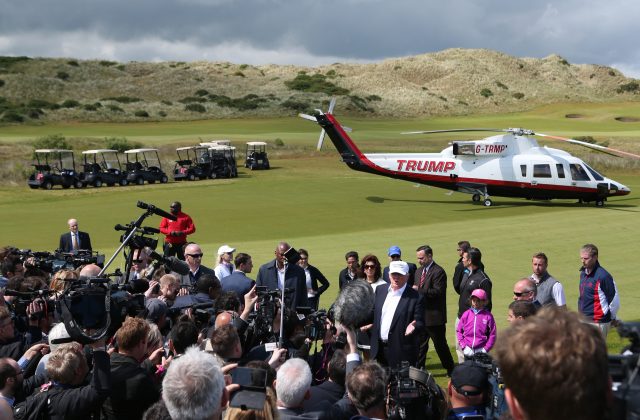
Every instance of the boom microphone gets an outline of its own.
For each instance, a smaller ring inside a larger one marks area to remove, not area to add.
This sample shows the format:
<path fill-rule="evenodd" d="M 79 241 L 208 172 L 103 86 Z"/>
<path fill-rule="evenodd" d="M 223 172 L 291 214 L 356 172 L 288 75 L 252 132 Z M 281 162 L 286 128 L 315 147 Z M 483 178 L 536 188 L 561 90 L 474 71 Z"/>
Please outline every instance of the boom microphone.
<path fill-rule="evenodd" d="M 357 280 L 349 283 L 343 288 L 334 304 L 336 321 L 349 328 L 358 328 L 371 322 L 374 305 L 374 294 L 372 288 L 365 281 Z"/>
<path fill-rule="evenodd" d="M 177 220 L 177 217 L 151 204 L 148 204 L 141 201 L 137 201 L 137 207 L 147 210 L 159 216 L 175 221 Z"/>
<path fill-rule="evenodd" d="M 154 251 L 150 253 L 150 257 L 162 263 L 171 271 L 177 273 L 181 275 L 185 275 L 189 274 L 190 270 L 188 265 L 186 262 L 182 261 L 175 257 L 165 257 Z"/>

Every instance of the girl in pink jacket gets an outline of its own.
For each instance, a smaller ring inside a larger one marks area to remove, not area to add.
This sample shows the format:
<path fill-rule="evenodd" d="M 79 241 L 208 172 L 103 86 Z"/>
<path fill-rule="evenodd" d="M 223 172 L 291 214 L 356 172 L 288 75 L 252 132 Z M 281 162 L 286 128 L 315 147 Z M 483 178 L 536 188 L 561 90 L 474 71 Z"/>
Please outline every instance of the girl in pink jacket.
<path fill-rule="evenodd" d="M 460 346 L 465 356 L 471 356 L 476 353 L 487 353 L 493 346 L 496 339 L 496 327 L 494 317 L 488 310 L 484 309 L 487 302 L 487 293 L 482 289 L 474 289 L 471 295 L 471 308 L 464 312 L 460 319 L 457 329 L 457 338 Z"/>

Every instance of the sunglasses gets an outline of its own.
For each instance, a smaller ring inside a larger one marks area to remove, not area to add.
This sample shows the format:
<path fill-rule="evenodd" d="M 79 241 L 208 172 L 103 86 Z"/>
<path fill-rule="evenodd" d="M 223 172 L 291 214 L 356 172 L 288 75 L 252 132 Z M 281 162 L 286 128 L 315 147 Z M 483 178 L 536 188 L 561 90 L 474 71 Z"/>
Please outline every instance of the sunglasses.
<path fill-rule="evenodd" d="M 374 265 L 370 265 L 368 264 L 363 267 L 366 269 L 375 269 L 376 266 Z"/>
<path fill-rule="evenodd" d="M 203 254 L 201 253 L 197 254 L 185 254 L 188 256 L 194 258 L 202 258 Z"/>
<path fill-rule="evenodd" d="M 532 292 L 533 291 L 517 292 L 514 291 L 513 294 L 518 297 L 520 297 L 528 294 Z"/>

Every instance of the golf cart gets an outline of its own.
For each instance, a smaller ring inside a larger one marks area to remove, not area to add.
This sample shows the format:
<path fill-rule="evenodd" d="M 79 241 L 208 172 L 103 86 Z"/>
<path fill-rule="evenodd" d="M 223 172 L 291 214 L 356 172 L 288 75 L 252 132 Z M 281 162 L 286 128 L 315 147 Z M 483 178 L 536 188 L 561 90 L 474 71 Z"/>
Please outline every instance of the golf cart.
<path fill-rule="evenodd" d="M 209 147 L 209 152 L 211 156 L 212 164 L 212 173 L 217 177 L 230 178 L 238 176 L 236 159 L 235 158 L 235 147 L 222 145 Z"/>
<path fill-rule="evenodd" d="M 60 185 L 66 189 L 71 187 L 80 188 L 84 186 L 78 173 L 75 168 L 74 153 L 72 150 L 57 149 L 39 149 L 34 151 L 36 163 L 34 163 L 35 171 L 28 179 L 28 184 L 31 189 L 41 188 L 49 190 L 56 185 Z"/>
<path fill-rule="evenodd" d="M 128 184 L 126 171 L 122 171 L 122 167 L 119 159 L 117 150 L 105 149 L 100 149 L 96 150 L 88 150 L 82 152 L 84 159 L 84 171 L 80 176 L 85 186 L 92 185 L 95 187 L 101 187 L 104 183 L 108 186 L 113 186 L 117 184 L 124 186 Z"/>
<path fill-rule="evenodd" d="M 201 146 L 205 146 L 209 147 L 222 145 L 225 146 L 230 146 L 230 140 L 223 139 L 225 140 L 210 140 L 206 142 L 202 143 L 200 143 Z"/>
<path fill-rule="evenodd" d="M 196 179 L 204 179 L 211 176 L 212 162 L 209 149 L 204 146 L 191 146 L 187 147 L 181 147 L 176 149 L 178 156 L 174 170 L 174 181 L 187 180 L 192 181 Z"/>
<path fill-rule="evenodd" d="M 124 152 L 126 157 L 127 181 L 130 183 L 135 183 L 139 185 L 143 185 L 145 181 L 152 184 L 158 181 L 162 183 L 168 183 L 168 176 L 162 170 L 158 153 L 158 149 L 152 148 L 145 148 L 143 149 L 132 149 Z"/>
<path fill-rule="evenodd" d="M 252 142 L 246 142 L 246 154 L 245 167 L 252 170 L 259 169 L 270 169 L 269 161 L 267 156 L 266 147 L 266 142 L 259 142 L 256 141 Z"/>

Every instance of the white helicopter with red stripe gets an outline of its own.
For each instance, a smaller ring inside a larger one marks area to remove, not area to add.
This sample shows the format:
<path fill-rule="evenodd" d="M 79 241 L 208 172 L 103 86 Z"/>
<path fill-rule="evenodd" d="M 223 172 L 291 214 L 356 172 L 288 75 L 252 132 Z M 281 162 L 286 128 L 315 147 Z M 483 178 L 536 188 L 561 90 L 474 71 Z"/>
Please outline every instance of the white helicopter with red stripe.
<path fill-rule="evenodd" d="M 631 157 L 640 159 L 639 155 L 571 139 L 548 135 L 518 128 L 500 129 L 463 129 L 409 132 L 404 134 L 421 134 L 475 131 L 487 131 L 504 133 L 479 140 L 455 141 L 440 153 L 362 153 L 347 133 L 351 129 L 341 126 L 332 113 L 335 103 L 332 99 L 327 114 L 317 109 L 318 115 L 299 114 L 303 118 L 318 123 L 322 128 L 317 150 L 320 150 L 326 132 L 343 160 L 351 169 L 470 194 L 474 202 L 482 201 L 485 206 L 492 206 L 491 196 L 523 198 L 538 200 L 563 199 L 575 199 L 581 202 L 595 202 L 596 206 L 603 206 L 608 197 L 628 195 L 631 190 L 623 184 L 605 177 L 582 161 L 565 151 L 539 145 L 534 136 L 543 137 L 581 145 L 611 154 Z"/>

